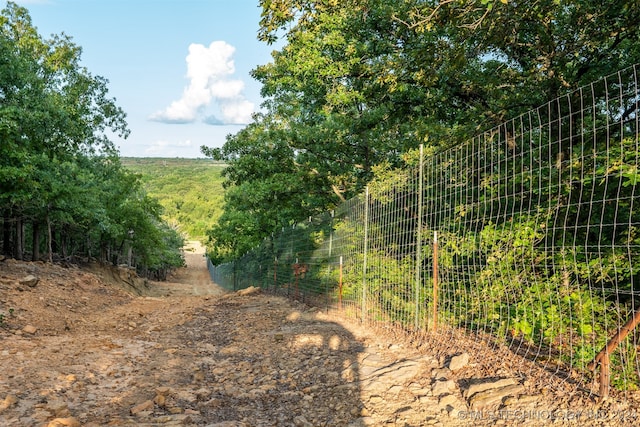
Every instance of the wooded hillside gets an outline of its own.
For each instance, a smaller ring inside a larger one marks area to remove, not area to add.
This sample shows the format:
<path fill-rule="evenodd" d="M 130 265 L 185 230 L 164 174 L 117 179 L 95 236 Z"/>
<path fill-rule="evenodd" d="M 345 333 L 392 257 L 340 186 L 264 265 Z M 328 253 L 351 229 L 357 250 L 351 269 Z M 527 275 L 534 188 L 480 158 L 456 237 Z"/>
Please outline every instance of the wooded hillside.
<path fill-rule="evenodd" d="M 122 161 L 127 170 L 140 174 L 143 185 L 148 194 L 159 202 L 163 209 L 162 218 L 170 224 L 192 239 L 206 242 L 207 232 L 216 222 L 222 212 L 223 196 L 224 189 L 222 185 L 223 179 L 221 175 L 225 165 L 208 159 L 162 158 L 123 158 Z"/>

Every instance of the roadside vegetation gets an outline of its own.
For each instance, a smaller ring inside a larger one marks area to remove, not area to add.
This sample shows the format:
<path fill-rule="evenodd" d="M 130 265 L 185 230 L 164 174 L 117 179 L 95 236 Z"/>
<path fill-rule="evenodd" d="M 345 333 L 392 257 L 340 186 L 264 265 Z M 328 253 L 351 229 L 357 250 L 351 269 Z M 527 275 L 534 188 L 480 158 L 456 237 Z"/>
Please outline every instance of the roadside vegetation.
<path fill-rule="evenodd" d="M 33 25 L 27 9 L 10 2 L 0 13 L 0 219 L 2 226 L 0 243 L 3 256 L 22 260 L 71 261 L 96 259 L 103 263 L 124 264 L 134 267 L 144 276 L 162 279 L 170 269 L 182 265 L 184 261 L 180 251 L 184 241 L 176 229 L 161 219 L 162 206 L 144 191 L 141 179 L 123 167 L 117 150 L 108 135 L 113 134 L 126 138 L 129 133 L 125 113 L 108 94 L 108 80 L 92 74 L 81 63 L 81 49 L 65 35 L 56 35 L 44 40 Z"/>

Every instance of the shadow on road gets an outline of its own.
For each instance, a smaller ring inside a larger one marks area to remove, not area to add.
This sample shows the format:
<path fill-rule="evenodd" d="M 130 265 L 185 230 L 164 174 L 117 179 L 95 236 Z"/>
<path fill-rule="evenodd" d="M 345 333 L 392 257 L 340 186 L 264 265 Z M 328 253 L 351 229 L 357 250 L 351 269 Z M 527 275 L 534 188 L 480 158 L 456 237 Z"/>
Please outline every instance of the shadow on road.
<path fill-rule="evenodd" d="M 313 312 L 296 310 L 284 299 L 260 294 L 242 297 L 237 295 L 222 298 L 197 312 L 192 320 L 183 324 L 176 332 L 180 339 L 175 358 L 183 351 L 196 353 L 193 366 L 174 366 L 174 372 L 165 370 L 166 381 L 176 377 L 186 379 L 180 391 L 172 394 L 175 406 L 193 409 L 193 422 L 207 424 L 227 422 L 236 422 L 228 425 L 294 425 L 299 426 L 348 425 L 360 417 L 361 410 L 358 356 L 363 348 L 349 331 L 336 323 L 318 320 Z"/>

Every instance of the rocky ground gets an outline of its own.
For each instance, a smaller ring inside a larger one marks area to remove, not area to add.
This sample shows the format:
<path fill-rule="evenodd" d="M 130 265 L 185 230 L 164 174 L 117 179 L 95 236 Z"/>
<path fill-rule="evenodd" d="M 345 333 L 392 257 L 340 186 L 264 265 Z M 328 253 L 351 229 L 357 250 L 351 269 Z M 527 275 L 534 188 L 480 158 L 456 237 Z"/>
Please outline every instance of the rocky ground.
<path fill-rule="evenodd" d="M 449 335 L 440 340 L 413 340 L 388 331 L 374 330 L 349 319 L 252 289 L 230 294 L 210 283 L 201 249 L 196 244 L 186 251 L 188 266 L 163 283 L 143 282 L 126 269 L 64 267 L 7 260 L 0 261 L 0 426 L 401 426 L 522 425 L 637 425 L 632 395 L 599 403 L 595 397 L 554 374 L 523 362 L 509 352 L 483 342 Z"/>

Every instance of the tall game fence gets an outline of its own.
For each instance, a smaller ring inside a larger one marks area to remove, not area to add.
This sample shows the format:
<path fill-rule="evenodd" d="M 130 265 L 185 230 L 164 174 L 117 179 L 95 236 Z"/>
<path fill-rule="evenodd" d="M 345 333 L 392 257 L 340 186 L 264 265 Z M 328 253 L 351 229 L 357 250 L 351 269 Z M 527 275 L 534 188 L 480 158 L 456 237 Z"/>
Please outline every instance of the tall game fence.
<path fill-rule="evenodd" d="M 394 325 L 410 332 L 464 330 L 471 334 L 488 334 L 507 345 L 516 345 L 526 358 L 579 373 L 583 386 L 597 387 L 604 398 L 611 388 L 635 391 L 640 385 L 640 330 L 634 329 L 640 321 L 640 228 L 638 108 L 640 101 L 637 65 L 590 84 L 506 122 L 465 143 L 439 151 L 407 153 L 409 168 L 381 173 L 362 194 L 342 204 L 335 211 L 282 230 L 233 263 L 209 267 L 214 281 L 233 290 L 256 285 L 266 290 L 341 309 L 365 322 Z"/>

